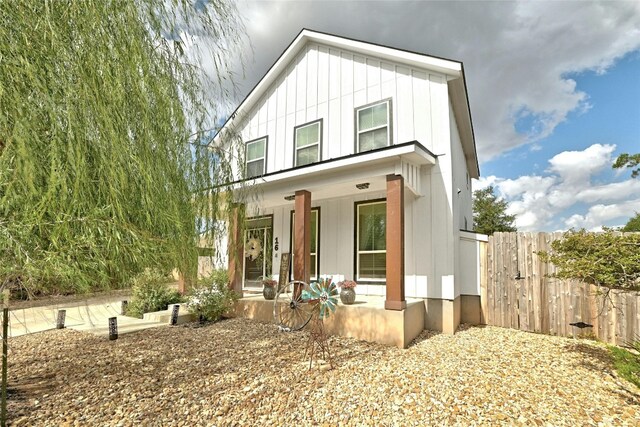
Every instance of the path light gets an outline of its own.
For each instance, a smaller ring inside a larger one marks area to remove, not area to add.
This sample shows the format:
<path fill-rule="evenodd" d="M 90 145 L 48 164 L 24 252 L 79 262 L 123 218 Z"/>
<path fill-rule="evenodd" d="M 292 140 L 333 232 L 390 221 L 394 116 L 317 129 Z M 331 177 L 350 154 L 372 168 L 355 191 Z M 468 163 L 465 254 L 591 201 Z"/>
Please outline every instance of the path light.
<path fill-rule="evenodd" d="M 66 310 L 59 310 L 57 314 L 56 328 L 59 329 L 63 329 L 65 328 Z"/>
<path fill-rule="evenodd" d="M 174 326 L 177 325 L 178 317 L 179 310 L 180 306 L 179 304 L 175 304 L 173 307 L 171 316 L 170 320 L 170 324 Z"/>
<path fill-rule="evenodd" d="M 121 303 L 121 315 L 126 315 L 127 310 L 128 306 L 128 302 L 127 300 L 123 300 Z"/>
<path fill-rule="evenodd" d="M 110 317 L 108 320 L 109 336 L 109 340 L 115 340 L 119 337 L 118 336 L 117 317 Z"/>

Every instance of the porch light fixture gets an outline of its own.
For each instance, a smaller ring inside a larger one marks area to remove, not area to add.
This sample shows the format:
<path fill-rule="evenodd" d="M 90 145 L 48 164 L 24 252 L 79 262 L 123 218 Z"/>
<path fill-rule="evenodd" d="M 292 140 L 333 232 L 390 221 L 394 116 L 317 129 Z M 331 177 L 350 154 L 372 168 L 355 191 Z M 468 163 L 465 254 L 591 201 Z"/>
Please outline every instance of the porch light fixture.
<path fill-rule="evenodd" d="M 295 200 L 295 195 L 288 195 L 290 196 L 285 196 L 284 199 L 288 201 L 292 201 Z"/>
<path fill-rule="evenodd" d="M 360 190 L 364 190 L 369 188 L 370 184 L 371 183 L 359 183 L 361 184 L 356 184 L 356 188 Z"/>

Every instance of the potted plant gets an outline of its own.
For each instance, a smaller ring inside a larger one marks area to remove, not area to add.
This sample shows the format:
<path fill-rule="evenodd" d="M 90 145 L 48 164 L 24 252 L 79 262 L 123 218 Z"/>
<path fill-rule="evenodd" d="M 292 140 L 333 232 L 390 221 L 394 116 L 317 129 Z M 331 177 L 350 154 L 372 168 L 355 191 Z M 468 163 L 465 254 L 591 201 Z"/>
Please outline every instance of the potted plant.
<path fill-rule="evenodd" d="M 349 305 L 355 303 L 356 294 L 354 289 L 357 285 L 356 281 L 350 280 L 345 280 L 341 282 L 340 281 L 339 285 L 341 289 L 340 293 L 340 297 L 342 304 Z"/>
<path fill-rule="evenodd" d="M 263 287 L 263 295 L 266 300 L 272 300 L 275 298 L 276 294 L 276 289 L 277 281 L 275 280 L 270 276 L 265 276 L 262 281 Z"/>

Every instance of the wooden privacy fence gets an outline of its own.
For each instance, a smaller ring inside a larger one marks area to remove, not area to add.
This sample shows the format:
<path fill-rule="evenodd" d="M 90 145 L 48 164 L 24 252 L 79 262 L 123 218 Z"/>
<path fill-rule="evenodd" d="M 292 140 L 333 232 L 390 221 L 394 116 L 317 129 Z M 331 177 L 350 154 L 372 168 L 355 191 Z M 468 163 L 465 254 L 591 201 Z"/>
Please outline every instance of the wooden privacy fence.
<path fill-rule="evenodd" d="M 483 323 L 498 326 L 562 336 L 592 336 L 602 341 L 619 345 L 627 344 L 640 336 L 640 293 L 611 290 L 607 299 L 604 295 L 607 289 L 577 281 L 555 279 L 547 276 L 556 270 L 554 266 L 540 261 L 537 252 L 551 250 L 551 242 L 562 237 L 562 233 L 521 233 L 496 233 L 489 238 L 486 249 L 481 251 L 481 304 Z M 583 322 L 594 326 L 581 329 L 569 325 L 578 322 Z"/>

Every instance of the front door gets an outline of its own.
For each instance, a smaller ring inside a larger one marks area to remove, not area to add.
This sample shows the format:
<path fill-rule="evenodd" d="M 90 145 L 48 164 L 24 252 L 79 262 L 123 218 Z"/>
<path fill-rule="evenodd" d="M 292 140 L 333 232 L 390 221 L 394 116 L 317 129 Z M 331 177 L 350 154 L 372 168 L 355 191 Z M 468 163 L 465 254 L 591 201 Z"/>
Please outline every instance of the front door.
<path fill-rule="evenodd" d="M 267 276 L 272 274 L 272 216 L 248 219 L 245 234 L 245 251 L 243 283 L 243 289 L 248 290 L 262 290 L 262 279 Z"/>

